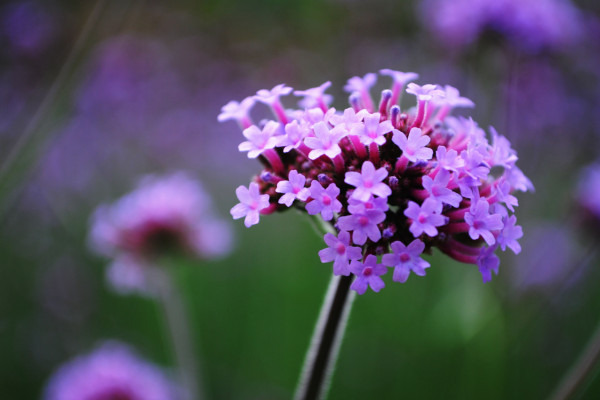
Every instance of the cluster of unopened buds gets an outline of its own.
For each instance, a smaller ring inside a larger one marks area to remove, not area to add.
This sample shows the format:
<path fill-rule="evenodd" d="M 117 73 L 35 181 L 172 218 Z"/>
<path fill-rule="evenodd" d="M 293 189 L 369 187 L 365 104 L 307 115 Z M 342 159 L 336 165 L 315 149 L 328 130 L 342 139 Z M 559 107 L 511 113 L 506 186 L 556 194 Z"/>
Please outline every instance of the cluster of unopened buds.
<path fill-rule="evenodd" d="M 345 87 L 349 94 L 350 107 L 340 112 L 329 106 L 332 97 L 324 93 L 331 82 L 303 91 L 294 91 L 295 95 L 303 97 L 299 104 L 303 109 L 286 110 L 279 99 L 292 93 L 292 88 L 280 84 L 271 90 L 261 90 L 239 103 L 232 101 L 222 108 L 218 121 L 237 120 L 247 140 L 239 144 L 239 150 L 262 162 L 264 169 L 247 187 L 239 186 L 236 191 L 239 202 L 230 212 L 235 219 L 244 217 L 247 228 L 259 222 L 259 215 L 296 207 L 312 215 L 319 215 L 334 228 L 336 234 L 326 232 L 324 239 L 328 247 L 318 252 L 322 262 L 332 262 L 335 275 L 356 275 L 351 288 L 362 295 L 368 287 L 377 292 L 386 285 L 380 277 L 393 267 L 393 281 L 405 283 L 411 272 L 423 276 L 430 264 L 421 257 L 435 247 L 459 262 L 478 265 L 484 281 L 489 281 L 500 265 L 495 249 L 521 251 L 517 240 L 523 235 L 513 212 L 518 203 L 512 193 L 533 189 L 531 182 L 516 165 L 517 157 L 508 140 L 490 127 L 491 144 L 485 133 L 472 119 L 448 116 L 453 108 L 474 106 L 473 102 L 459 95 L 458 90 L 450 86 L 420 85 L 409 82 L 417 78 L 418 74 L 387 70 L 380 70 L 394 80 L 391 90 L 382 90 L 378 108 L 374 103 L 369 92 L 378 77 L 373 73 L 350 79 Z M 276 118 L 254 125 L 249 112 L 257 101 L 269 105 Z M 402 91 L 417 97 L 417 106 L 406 110 L 399 108 Z"/>

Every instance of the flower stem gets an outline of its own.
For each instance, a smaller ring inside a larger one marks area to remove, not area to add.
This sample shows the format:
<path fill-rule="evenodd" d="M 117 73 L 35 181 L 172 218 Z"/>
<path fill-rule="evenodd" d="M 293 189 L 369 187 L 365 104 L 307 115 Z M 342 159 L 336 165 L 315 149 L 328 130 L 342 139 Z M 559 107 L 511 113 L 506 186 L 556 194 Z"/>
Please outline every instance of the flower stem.
<path fill-rule="evenodd" d="M 309 348 L 306 355 L 299 384 L 294 397 L 295 400 L 324 399 L 327 393 L 330 384 L 330 380 L 337 358 L 355 294 L 349 290 L 354 277 L 350 276 L 332 276 L 313 334 Z"/>
<path fill-rule="evenodd" d="M 550 398 L 553 400 L 563 400 L 576 398 L 577 391 L 581 388 L 600 360 L 600 324 L 596 329 L 596 330 L 593 336 L 582 355 L 566 376 L 562 380 L 559 385 Z"/>
<path fill-rule="evenodd" d="M 179 371 L 180 381 L 183 387 L 182 400 L 199 400 L 203 398 L 200 389 L 202 386 L 200 380 L 199 368 L 194 356 L 194 347 L 191 340 L 189 322 L 186 315 L 182 299 L 179 293 L 174 286 L 170 275 L 161 269 L 157 267 L 153 272 L 154 284 L 162 307 L 166 325 L 171 342 L 172 348 Z"/>

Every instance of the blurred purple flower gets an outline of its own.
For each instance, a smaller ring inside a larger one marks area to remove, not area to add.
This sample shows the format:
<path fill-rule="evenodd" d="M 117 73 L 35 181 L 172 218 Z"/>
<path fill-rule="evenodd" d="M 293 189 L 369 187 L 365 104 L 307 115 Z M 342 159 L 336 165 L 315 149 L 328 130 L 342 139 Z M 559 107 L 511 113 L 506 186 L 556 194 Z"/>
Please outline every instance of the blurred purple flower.
<path fill-rule="evenodd" d="M 90 243 L 93 249 L 100 253 L 114 258 L 113 264 L 108 271 L 109 281 L 122 292 L 129 288 L 133 291 L 138 291 L 145 286 L 145 266 L 152 263 L 156 257 L 166 252 L 174 251 L 188 253 L 199 258 L 206 259 L 222 255 L 228 252 L 231 246 L 231 233 L 227 225 L 214 217 L 208 196 L 200 185 L 185 173 L 180 172 L 165 176 L 148 176 L 143 178 L 136 189 L 112 204 L 99 206 L 91 219 Z"/>
<path fill-rule="evenodd" d="M 49 2 L 27 1 L 16 1 L 4 6 L 2 10 L 2 31 L 7 37 L 12 48 L 19 52 L 29 56 L 34 56 L 46 50 L 56 37 L 58 33 L 59 22 L 56 17 L 55 11 L 49 7 Z"/>
<path fill-rule="evenodd" d="M 42 399 L 46 400 L 175 400 L 179 397 L 177 393 L 177 388 L 158 367 L 140 358 L 127 346 L 120 343 L 111 341 L 103 344 L 96 349 L 91 354 L 80 356 L 66 363 L 55 372 L 48 383 Z"/>
<path fill-rule="evenodd" d="M 421 18 L 425 26 L 431 30 L 437 39 L 446 45 L 459 50 L 475 42 L 484 31 L 492 31 L 500 35 L 517 48 L 530 52 L 537 52 L 544 49 L 560 49 L 577 41 L 582 37 L 582 15 L 569 0 L 426 0 L 421 3 Z"/>

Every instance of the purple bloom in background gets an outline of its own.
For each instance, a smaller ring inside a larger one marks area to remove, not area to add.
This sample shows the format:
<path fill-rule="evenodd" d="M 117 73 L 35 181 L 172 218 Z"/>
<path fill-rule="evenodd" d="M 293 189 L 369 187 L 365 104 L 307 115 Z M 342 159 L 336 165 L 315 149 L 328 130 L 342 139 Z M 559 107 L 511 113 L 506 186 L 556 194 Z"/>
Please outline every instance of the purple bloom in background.
<path fill-rule="evenodd" d="M 341 190 L 334 184 L 330 184 L 325 190 L 317 180 L 312 180 L 310 188 L 310 196 L 312 200 L 306 204 L 306 209 L 309 215 L 315 215 L 321 213 L 322 218 L 326 221 L 333 219 L 333 214 L 341 211 L 342 205 L 337 198 Z"/>
<path fill-rule="evenodd" d="M 385 168 L 380 168 L 376 170 L 372 162 L 367 161 L 363 163 L 361 173 L 350 171 L 345 173 L 345 182 L 356 187 L 351 197 L 364 202 L 368 201 L 371 196 L 388 197 L 392 193 L 390 188 L 385 183 L 381 182 L 387 177 L 388 173 Z"/>
<path fill-rule="evenodd" d="M 407 217 L 411 219 L 410 232 L 416 237 L 420 236 L 423 232 L 432 238 L 438 234 L 436 227 L 444 225 L 447 222 L 446 217 L 440 214 L 438 204 L 434 199 L 427 198 L 420 207 L 416 202 L 410 201 L 407 208 L 404 213 Z"/>
<path fill-rule="evenodd" d="M 423 24 L 428 27 L 439 41 L 452 48 L 462 49 L 474 42 L 486 31 L 492 31 L 504 38 L 516 48 L 533 53 L 546 49 L 559 50 L 580 40 L 582 36 L 583 17 L 569 0 L 429 0 L 422 2 L 421 12 Z"/>
<path fill-rule="evenodd" d="M 231 233 L 228 226 L 214 216 L 209 198 L 202 187 L 186 173 L 181 172 L 162 177 L 148 176 L 142 179 L 136 189 L 112 204 L 99 206 L 91 219 L 90 244 L 98 253 L 114 258 L 114 262 L 107 272 L 108 279 L 118 291 L 126 292 L 129 287 L 133 291 L 139 291 L 146 284 L 142 272 L 160 254 L 172 251 L 188 253 L 198 258 L 207 259 L 222 255 L 228 252 L 231 246 Z"/>
<path fill-rule="evenodd" d="M 244 223 L 247 228 L 258 223 L 259 221 L 259 212 L 269 206 L 269 196 L 266 194 L 260 194 L 258 184 L 254 182 L 250 182 L 249 188 L 240 185 L 236 190 L 236 194 L 240 203 L 233 207 L 230 212 L 234 219 L 245 217 Z"/>
<path fill-rule="evenodd" d="M 412 271 L 419 276 L 425 276 L 425 269 L 431 265 L 420 257 L 426 247 L 420 239 L 414 239 L 407 247 L 401 241 L 396 241 L 390 244 L 392 253 L 383 255 L 382 260 L 383 265 L 390 267 L 394 267 L 393 280 L 397 282 L 404 283 L 408 278 L 411 271 Z"/>
<path fill-rule="evenodd" d="M 221 108 L 221 112 L 218 116 L 218 121 L 222 122 L 233 119 L 237 121 L 244 129 L 252 125 L 249 113 L 255 103 L 255 97 L 247 97 L 247 98 L 238 103 L 237 101 L 231 101 Z"/>
<path fill-rule="evenodd" d="M 43 400 L 178 400 L 178 389 L 160 368 L 140 358 L 127 346 L 120 343 L 111 341 L 103 344 L 90 354 L 77 357 L 60 367 L 49 380 L 43 396 Z"/>
<path fill-rule="evenodd" d="M 325 90 L 331 86 L 331 82 L 327 81 L 320 86 L 302 91 L 294 91 L 294 95 L 298 96 L 302 96 L 303 98 L 299 103 L 300 106 L 306 109 L 320 107 L 325 110 L 327 109 L 333 98 L 332 95 L 324 94 Z"/>
<path fill-rule="evenodd" d="M 352 261 L 350 265 L 350 270 L 356 277 L 350 288 L 360 294 L 364 294 L 369 286 L 374 292 L 379 292 L 386 285 L 380 277 L 387 272 L 387 268 L 381 264 L 377 264 L 377 257 L 373 255 L 368 255 L 363 265 L 360 261 Z"/>
<path fill-rule="evenodd" d="M 500 214 L 490 214 L 489 211 L 490 206 L 487 200 L 483 199 L 479 199 L 464 216 L 465 222 L 469 224 L 469 236 L 474 240 L 475 240 L 482 236 L 483 238 L 489 246 L 493 245 L 496 241 L 492 231 L 496 231 L 502 229 L 504 225 Z"/>
<path fill-rule="evenodd" d="M 275 103 L 279 102 L 279 98 L 282 96 L 287 95 L 292 92 L 293 88 L 283 85 L 285 84 L 279 84 L 274 87 L 270 90 L 262 89 L 258 91 L 254 98 L 259 101 L 269 105 L 273 105 Z"/>
<path fill-rule="evenodd" d="M 18 51 L 27 55 L 36 55 L 44 50 L 57 36 L 59 25 L 55 12 L 50 8 L 48 3 L 39 1 L 15 1 L 3 7 L 1 20 L 3 33 L 6 35 L 12 47 Z"/>
<path fill-rule="evenodd" d="M 278 201 L 280 204 L 284 204 L 288 207 L 292 206 L 293 201 L 297 199 L 305 202 L 310 195 L 310 190 L 305 187 L 306 178 L 295 170 L 289 172 L 289 181 L 279 181 L 276 188 L 276 192 L 284 194 Z"/>
<path fill-rule="evenodd" d="M 576 190 L 576 198 L 580 205 L 597 220 L 600 219 L 600 163 L 595 163 L 583 169 L 580 175 Z"/>
<path fill-rule="evenodd" d="M 472 107 L 474 102 L 461 96 L 457 89 L 447 86 L 409 84 L 405 91 L 418 97 L 416 106 L 403 111 L 391 101 L 408 81 L 416 78 L 416 74 L 389 70 L 381 71 L 394 79 L 392 90 L 382 90 L 378 109 L 374 110 L 370 89 L 377 79 L 373 73 L 350 79 L 345 89 L 351 92 L 348 108 L 338 111 L 319 103 L 317 108 L 287 111 L 290 121 L 278 120 L 284 127 L 277 133 L 278 145 L 258 159 L 264 168 L 256 180 L 261 182 L 260 192 L 269 196 L 269 211 L 285 211 L 310 181 L 310 194 L 305 210 L 310 215 L 320 214 L 328 227 L 340 231 L 338 238 L 331 234 L 324 236 L 328 247 L 319 253 L 323 262 L 333 262 L 335 275 L 345 275 L 350 261 L 350 272 L 357 276 L 354 289 L 363 294 L 370 285 L 377 291 L 384 285 L 378 273 L 373 272 L 378 255 L 395 269 L 393 280 L 404 282 L 411 271 L 422 276 L 429 264 L 420 257 L 435 247 L 458 261 L 479 266 L 486 280 L 491 277 L 490 271 L 497 269 L 495 252 L 498 248 L 518 251 L 518 240 L 522 233 L 513 214 L 517 199 L 511 194 L 518 190 L 533 190 L 531 183 L 516 166 L 516 155 L 508 140 L 491 129 L 491 145 L 487 133 L 471 119 L 448 115 L 457 107 Z M 322 92 L 323 86 L 299 94 L 317 98 Z M 481 251 L 481 237 L 494 246 Z M 364 264 L 355 259 L 359 254 L 368 261 Z M 408 246 L 403 245 L 410 236 L 416 237 Z M 350 247 L 357 254 L 349 255 Z"/>
<path fill-rule="evenodd" d="M 319 251 L 319 256 L 322 262 L 324 263 L 333 261 L 333 271 L 335 275 L 342 275 L 346 276 L 350 274 L 349 264 L 351 260 L 360 260 L 362 257 L 362 250 L 358 247 L 350 246 L 350 234 L 345 231 L 339 232 L 337 239 L 332 233 L 327 233 L 324 237 L 324 241 L 329 247 Z"/>

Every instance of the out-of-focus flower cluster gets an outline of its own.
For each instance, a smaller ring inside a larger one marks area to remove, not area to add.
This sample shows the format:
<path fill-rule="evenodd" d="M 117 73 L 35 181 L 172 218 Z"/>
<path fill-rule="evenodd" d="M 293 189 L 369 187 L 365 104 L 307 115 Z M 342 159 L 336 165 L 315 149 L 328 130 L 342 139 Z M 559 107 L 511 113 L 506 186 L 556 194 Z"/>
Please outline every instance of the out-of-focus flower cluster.
<path fill-rule="evenodd" d="M 517 48 L 530 52 L 537 52 L 545 49 L 552 50 L 562 49 L 577 42 L 583 35 L 582 25 L 584 21 L 578 9 L 567 0 L 427 0 L 422 3 L 421 14 L 424 23 L 442 43 L 453 48 L 462 48 L 476 41 L 481 34 L 487 31 L 498 34 Z"/>
<path fill-rule="evenodd" d="M 493 270 L 497 274 L 499 259 L 494 253 L 497 248 L 521 251 L 517 240 L 523 235 L 513 212 L 518 203 L 512 193 L 533 189 L 531 182 L 516 165 L 517 157 L 508 140 L 490 127 L 490 143 L 485 132 L 471 119 L 449 116 L 453 108 L 474 106 L 452 86 L 420 85 L 409 82 L 417 78 L 417 74 L 382 69 L 381 74 L 393 77 L 392 89 L 382 91 L 379 106 L 375 106 L 369 91 L 378 77 L 373 73 L 350 79 L 345 88 L 350 94 L 350 107 L 340 112 L 328 106 L 330 99 L 324 93 L 329 81 L 316 88 L 293 93 L 302 97 L 303 109 L 285 110 L 279 98 L 292 93 L 292 88 L 280 84 L 271 90 L 261 90 L 239 103 L 231 102 L 223 107 L 219 120 L 237 120 L 247 140 L 239 144 L 239 150 L 261 161 L 265 168 L 247 187 L 239 186 L 236 191 L 239 202 L 230 212 L 235 219 L 245 217 L 246 227 L 259 223 L 259 214 L 267 214 L 294 206 L 329 222 L 338 234 L 327 233 L 324 238 L 328 247 L 318 253 L 322 262 L 333 262 L 334 275 L 356 275 L 352 288 L 362 295 L 369 286 L 376 292 L 385 286 L 381 277 L 392 266 L 394 281 L 405 282 L 411 272 L 422 276 L 429 265 L 420 255 L 436 247 L 458 261 L 478 265 L 484 281 L 489 281 Z M 270 106 L 277 119 L 254 125 L 249 112 L 257 100 Z M 406 93 L 416 96 L 417 106 L 403 111 L 398 104 L 406 85 Z M 377 255 L 383 255 L 379 264 Z"/>
<path fill-rule="evenodd" d="M 140 358 L 127 346 L 117 342 L 105 342 L 89 355 L 80 356 L 64 365 L 51 377 L 43 398 L 47 400 L 173 400 L 178 398 L 176 385 L 168 379 L 164 372 L 157 367 Z"/>
<path fill-rule="evenodd" d="M 182 252 L 203 259 L 219 256 L 229 251 L 231 243 L 231 234 L 228 226 L 214 216 L 209 197 L 199 183 L 182 171 L 165 176 L 147 176 L 142 179 L 136 189 L 112 204 L 99 206 L 93 215 L 91 224 L 90 243 L 94 250 L 114 259 L 108 271 L 108 280 L 116 290 L 127 292 L 132 290 L 145 292 L 149 290 L 146 269 L 155 262 L 157 258 L 171 252 Z"/>

